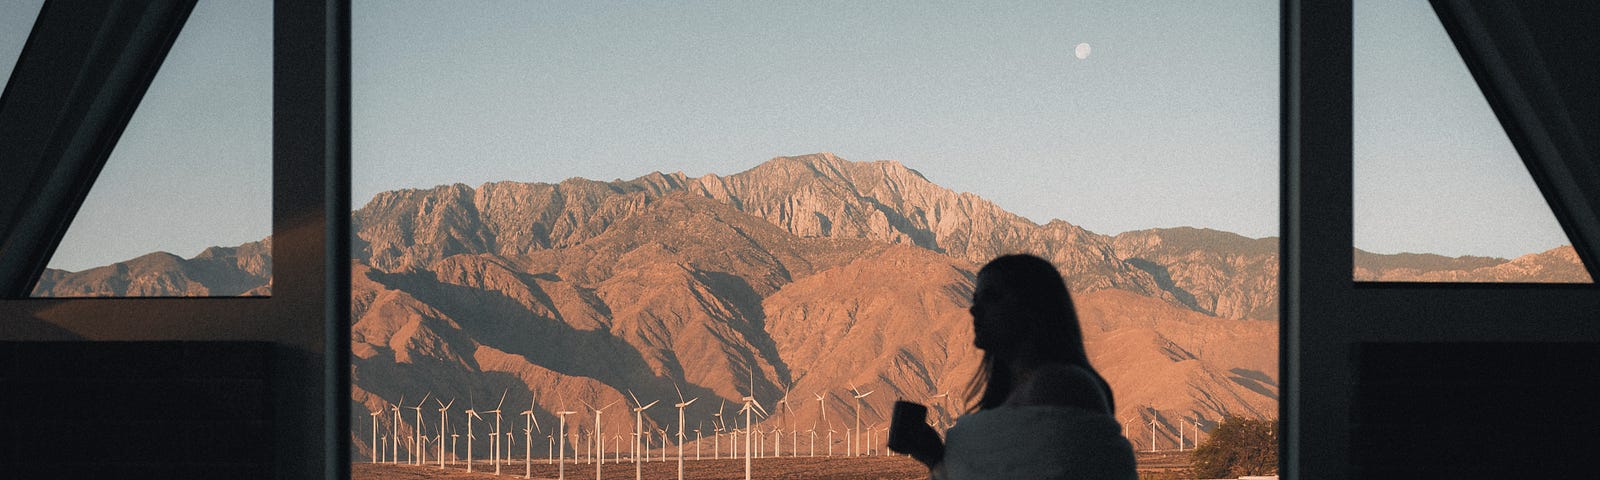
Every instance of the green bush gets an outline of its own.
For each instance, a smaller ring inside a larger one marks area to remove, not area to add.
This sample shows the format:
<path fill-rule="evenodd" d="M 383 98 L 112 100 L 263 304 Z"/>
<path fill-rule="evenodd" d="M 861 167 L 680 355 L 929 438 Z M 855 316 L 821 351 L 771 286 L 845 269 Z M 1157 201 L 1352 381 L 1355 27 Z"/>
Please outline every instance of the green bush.
<path fill-rule="evenodd" d="M 1248 475 L 1271 475 L 1277 472 L 1278 424 L 1277 420 L 1258 420 L 1229 416 L 1211 432 L 1209 437 L 1193 451 L 1192 458 L 1193 473 L 1199 478 L 1235 478 Z"/>

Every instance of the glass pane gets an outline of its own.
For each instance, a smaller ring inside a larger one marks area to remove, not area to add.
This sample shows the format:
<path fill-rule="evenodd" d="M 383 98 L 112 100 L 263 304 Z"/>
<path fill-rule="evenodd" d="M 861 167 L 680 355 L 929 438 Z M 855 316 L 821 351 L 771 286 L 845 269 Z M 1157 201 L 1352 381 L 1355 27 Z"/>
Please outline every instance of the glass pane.
<path fill-rule="evenodd" d="M 34 23 L 45 0 L 12 0 L 0 4 L 0 78 L 0 82 L 9 83 L 10 75 L 32 29 Z"/>
<path fill-rule="evenodd" d="M 1276 2 L 1044 2 L 989 5 L 865 2 L 525 3 L 356 1 L 352 11 L 354 204 L 353 471 L 362 478 L 404 477 L 407 459 L 450 469 L 509 470 L 516 475 L 558 476 L 548 457 L 587 459 L 601 444 L 608 460 L 638 457 L 629 442 L 648 442 L 645 476 L 674 479 L 681 445 L 689 478 L 742 476 L 729 457 L 731 440 L 745 453 L 743 398 L 759 401 L 771 416 L 755 417 L 755 476 L 917 477 L 919 467 L 907 459 L 872 463 L 851 457 L 883 454 L 884 428 L 896 397 L 923 403 L 941 432 L 967 411 L 966 389 L 980 363 L 969 312 L 976 270 L 998 254 L 1028 250 L 1054 262 L 1075 296 L 1089 355 L 1114 392 L 1116 423 L 1122 424 L 1147 476 L 1169 474 L 1228 417 L 1269 420 L 1277 409 L 1276 269 L 1279 21 Z M 634 415 L 634 402 L 662 402 Z M 509 467 L 492 461 L 510 446 Z M 595 467 L 566 465 L 567 475 Z"/>
<path fill-rule="evenodd" d="M 1428 3 L 1420 0 L 1398 2 L 1367 0 L 1354 2 L 1353 127 L 1355 279 L 1371 281 L 1516 282 L 1591 282 L 1585 269 Z"/>
<path fill-rule="evenodd" d="M 34 296 L 269 296 L 271 271 L 271 2 L 202 1 L 197 4 L 34 291 Z"/>

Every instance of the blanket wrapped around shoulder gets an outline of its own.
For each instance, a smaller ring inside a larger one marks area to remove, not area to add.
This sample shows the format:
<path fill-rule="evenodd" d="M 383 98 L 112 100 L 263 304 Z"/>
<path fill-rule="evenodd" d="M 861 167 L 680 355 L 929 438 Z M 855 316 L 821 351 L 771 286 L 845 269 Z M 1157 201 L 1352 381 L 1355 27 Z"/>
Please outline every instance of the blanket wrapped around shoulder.
<path fill-rule="evenodd" d="M 941 480 L 991 479 L 1137 479 L 1132 447 L 1121 432 L 1121 426 L 1112 416 L 1074 407 L 1050 406 L 1002 406 L 962 416 L 946 434 L 946 447 L 944 459 L 933 471 L 933 478 Z"/>

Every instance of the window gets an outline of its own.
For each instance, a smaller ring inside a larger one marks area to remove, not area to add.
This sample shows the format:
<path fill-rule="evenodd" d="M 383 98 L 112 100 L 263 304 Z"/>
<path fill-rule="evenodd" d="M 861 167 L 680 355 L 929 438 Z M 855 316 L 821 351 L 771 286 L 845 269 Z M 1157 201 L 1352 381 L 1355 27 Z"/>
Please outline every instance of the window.
<path fill-rule="evenodd" d="M 1374 281 L 1487 282 L 1591 282 L 1588 274 L 1432 10 L 1426 2 L 1356 1 L 1354 5 L 1353 42 L 1353 123 L 1355 279 Z"/>
<path fill-rule="evenodd" d="M 271 282 L 271 2 L 229 2 L 199 1 L 109 159 L 34 291 L 34 296 L 270 296 Z"/>
<path fill-rule="evenodd" d="M 878 2 L 650 5 L 537 2 L 511 5 L 357 2 L 352 10 L 354 212 L 353 439 L 357 472 L 392 472 L 372 463 L 492 458 L 486 440 L 456 444 L 453 436 L 502 428 L 466 413 L 525 406 L 544 429 L 510 434 L 514 460 L 530 452 L 541 476 L 556 472 L 538 457 L 649 456 L 726 457 L 742 398 L 751 395 L 771 414 L 755 426 L 766 456 L 883 454 L 884 424 L 896 396 L 926 403 L 942 429 L 965 409 L 964 389 L 977 366 L 967 307 L 975 269 L 998 254 L 1027 250 L 1050 259 L 1064 272 L 1085 322 L 1090 353 L 1115 388 L 1117 411 L 1149 472 L 1157 459 L 1192 448 L 1227 415 L 1267 418 L 1277 415 L 1277 270 L 1278 14 L 1274 2 L 1141 5 L 1047 2 L 1005 7 Z M 395 414 L 413 408 L 437 410 L 455 401 L 442 416 Z M 629 409 L 660 399 L 637 420 Z M 673 405 L 691 399 L 682 424 Z"/>
<path fill-rule="evenodd" d="M 43 4 L 43 0 L 17 0 L 0 7 L 0 69 L 0 77 L 9 81 L 10 75 L 32 29 L 33 24 Z"/>

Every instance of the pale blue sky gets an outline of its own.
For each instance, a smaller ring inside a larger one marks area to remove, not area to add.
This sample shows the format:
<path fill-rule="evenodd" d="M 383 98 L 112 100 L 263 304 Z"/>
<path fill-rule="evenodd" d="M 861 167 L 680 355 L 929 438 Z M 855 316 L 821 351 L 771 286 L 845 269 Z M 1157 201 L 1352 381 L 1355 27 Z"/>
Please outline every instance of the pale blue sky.
<path fill-rule="evenodd" d="M 974 2 L 452 2 L 355 0 L 353 42 L 354 198 L 358 207 L 378 191 L 461 182 L 634 178 L 652 171 L 731 174 L 776 156 L 830 151 L 853 160 L 897 159 L 951 189 L 973 192 L 1041 223 L 1056 217 L 1105 234 L 1152 227 L 1203 226 L 1259 237 L 1277 235 L 1278 18 L 1276 1 L 1164 2 L 1038 2 L 1028 6 Z M 162 249 L 190 257 L 209 245 L 232 245 L 265 237 L 270 231 L 270 11 L 263 1 L 202 0 L 51 266 L 75 271 Z M 1357 3 L 1356 245 L 1373 251 L 1516 256 L 1566 242 L 1424 1 Z M 38 1 L 6 0 L 0 19 L 0 63 L 8 72 L 21 41 L 15 17 L 32 17 Z M 1085 61 L 1071 55 L 1080 41 L 1094 46 Z"/>

